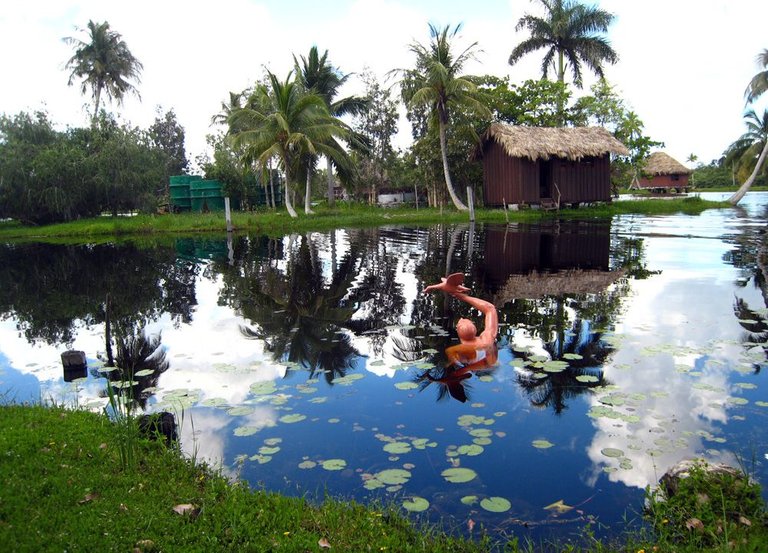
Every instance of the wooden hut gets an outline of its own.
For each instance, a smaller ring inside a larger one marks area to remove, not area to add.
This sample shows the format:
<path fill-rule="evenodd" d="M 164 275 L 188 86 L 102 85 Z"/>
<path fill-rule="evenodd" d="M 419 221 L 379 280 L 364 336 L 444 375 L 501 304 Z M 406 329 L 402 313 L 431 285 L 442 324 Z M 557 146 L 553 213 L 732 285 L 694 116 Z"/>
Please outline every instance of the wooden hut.
<path fill-rule="evenodd" d="M 522 204 L 537 205 L 546 208 L 555 208 L 565 204 L 574 204 L 611 201 L 610 170 L 610 154 L 629 155 L 627 148 L 605 129 L 598 127 L 574 127 L 552 128 L 515 126 L 493 123 L 483 137 L 477 155 L 482 158 L 484 171 L 483 191 L 485 206 L 518 205 Z"/>
<path fill-rule="evenodd" d="M 650 189 L 659 192 L 664 192 L 673 189 L 677 191 L 687 191 L 689 184 L 688 182 L 691 171 L 679 162 L 664 152 L 654 152 L 647 158 L 642 177 L 638 180 L 637 187 L 643 189 Z"/>

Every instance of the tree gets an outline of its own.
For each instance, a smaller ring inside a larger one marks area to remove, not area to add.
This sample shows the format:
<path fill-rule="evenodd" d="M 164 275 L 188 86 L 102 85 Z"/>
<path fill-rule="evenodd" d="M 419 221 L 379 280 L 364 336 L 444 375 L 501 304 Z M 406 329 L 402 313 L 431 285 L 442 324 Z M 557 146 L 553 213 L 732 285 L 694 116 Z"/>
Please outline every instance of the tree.
<path fill-rule="evenodd" d="M 306 156 L 320 154 L 328 156 L 339 166 L 349 167 L 349 157 L 336 139 L 349 137 L 350 129 L 338 119 L 330 115 L 323 99 L 317 94 L 305 91 L 293 80 L 290 72 L 283 83 L 269 71 L 267 84 L 259 84 L 246 102 L 244 108 L 233 111 L 228 119 L 230 136 L 235 148 L 243 148 L 243 155 L 246 160 L 257 162 L 264 169 L 273 158 L 279 159 L 285 173 L 285 206 L 292 218 L 297 216 L 290 197 L 290 191 L 306 166 Z"/>
<path fill-rule="evenodd" d="M 416 68 L 400 72 L 404 74 L 402 90 L 402 97 L 409 106 L 428 106 L 432 117 L 432 123 L 437 122 L 445 182 L 449 194 L 456 208 L 462 211 L 467 210 L 467 206 L 462 202 L 454 189 L 448 164 L 447 129 L 450 123 L 450 114 L 453 106 L 459 106 L 483 114 L 491 115 L 483 100 L 483 95 L 471 78 L 460 74 L 465 63 L 475 58 L 477 42 L 471 44 L 457 55 L 452 48 L 451 41 L 456 38 L 461 28 L 460 24 L 451 29 L 450 24 L 441 29 L 429 24 L 431 40 L 427 46 L 414 41 L 409 47 L 416 57 Z"/>
<path fill-rule="evenodd" d="M 168 196 L 169 177 L 173 175 L 179 175 L 186 172 L 188 164 L 185 149 L 185 132 L 183 127 L 178 123 L 174 110 L 170 109 L 163 116 L 158 106 L 156 119 L 148 130 L 150 139 L 153 146 L 165 156 L 165 192 Z"/>
<path fill-rule="evenodd" d="M 618 56 L 609 43 L 601 34 L 607 32 L 608 27 L 614 19 L 614 15 L 596 7 L 583 5 L 574 0 L 540 0 L 546 11 L 545 17 L 540 17 L 526 14 L 517 23 L 516 30 L 528 29 L 530 37 L 517 45 L 513 50 L 508 60 L 510 65 L 514 65 L 524 56 L 542 49 L 546 50 L 541 66 L 543 78 L 547 78 L 551 67 L 556 73 L 558 82 L 565 84 L 565 74 L 567 67 L 572 71 L 574 83 L 578 88 L 582 88 L 582 62 L 599 78 L 604 78 L 603 63 L 615 64 L 618 60 Z M 564 104 L 560 104 L 560 113 L 564 113 Z"/>
<path fill-rule="evenodd" d="M 509 57 L 509 64 L 513 65 L 525 55 L 543 49 L 547 49 L 541 66 L 543 78 L 547 78 L 549 68 L 555 68 L 558 82 L 564 83 L 566 67 L 570 67 L 576 86 L 582 88 L 582 62 L 599 77 L 603 78 L 603 63 L 615 64 L 619 57 L 606 39 L 598 34 L 605 33 L 615 16 L 594 6 L 586 6 L 572 0 L 539 0 L 547 12 L 544 18 L 526 14 L 517 23 L 516 30 L 527 29 L 532 35 L 516 46 Z"/>
<path fill-rule="evenodd" d="M 366 139 L 369 145 L 368 153 L 360 155 L 359 171 L 369 193 L 369 200 L 372 204 L 376 199 L 377 191 L 388 182 L 387 170 L 395 153 L 392 144 L 392 138 L 397 132 L 397 123 L 398 117 L 396 101 L 392 98 L 390 89 L 382 87 L 374 75 L 368 71 L 361 76 L 366 88 L 366 98 L 368 102 L 367 108 L 357 115 L 356 119 L 355 130 Z"/>
<path fill-rule="evenodd" d="M 91 88 L 94 100 L 93 125 L 97 120 L 102 93 L 106 93 L 108 98 L 121 104 L 126 93 L 134 93 L 140 98 L 138 91 L 130 81 L 132 79 L 139 83 L 143 65 L 131 52 L 120 34 L 111 30 L 108 22 L 96 23 L 89 20 L 87 30 L 89 36 L 87 42 L 74 37 L 65 37 L 63 42 L 75 48 L 74 55 L 67 61 L 66 68 L 72 71 L 67 84 L 71 86 L 76 79 L 83 79 L 80 93 L 85 94 Z"/>
<path fill-rule="evenodd" d="M 746 91 L 746 101 L 747 105 L 753 102 L 763 95 L 768 89 L 768 48 L 758 55 L 757 61 L 759 66 L 762 70 L 757 73 L 752 79 L 748 85 Z M 765 160 L 768 155 L 768 139 L 763 135 L 763 147 L 751 174 L 734 195 L 731 196 L 728 201 L 734 206 L 742 199 L 756 179 Z M 764 115 L 764 122 L 766 118 Z"/>
<path fill-rule="evenodd" d="M 317 47 L 313 45 L 307 57 L 301 56 L 301 64 L 294 55 L 294 60 L 296 75 L 299 82 L 307 91 L 313 92 L 323 98 L 330 114 L 334 117 L 339 118 L 348 115 L 360 115 L 367 106 L 367 99 L 355 96 L 351 96 L 336 100 L 340 88 L 346 82 L 350 75 L 342 73 L 329 62 L 327 49 L 320 57 Z M 334 205 L 334 189 L 332 167 L 332 159 L 327 157 L 327 199 L 329 207 Z M 311 174 L 307 174 L 307 191 L 311 178 Z"/>
<path fill-rule="evenodd" d="M 737 173 L 742 175 L 746 174 L 750 175 L 747 180 L 728 201 L 735 205 L 740 200 L 761 173 L 764 175 L 768 174 L 768 166 L 763 163 L 768 151 L 768 108 L 760 118 L 754 110 L 749 110 L 745 115 L 747 130 L 742 136 L 729 146 L 725 156 L 725 164 L 733 167 Z"/>

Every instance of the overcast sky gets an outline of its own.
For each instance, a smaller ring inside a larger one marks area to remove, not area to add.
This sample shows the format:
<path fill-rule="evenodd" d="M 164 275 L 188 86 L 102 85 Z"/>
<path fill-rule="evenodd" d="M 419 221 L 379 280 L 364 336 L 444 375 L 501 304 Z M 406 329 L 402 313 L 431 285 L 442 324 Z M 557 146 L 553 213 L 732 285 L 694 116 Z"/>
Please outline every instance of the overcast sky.
<path fill-rule="evenodd" d="M 78 31 L 90 21 L 108 21 L 112 29 L 121 33 L 131 51 L 145 65 L 139 89 L 142 101 L 129 96 L 122 107 L 106 104 L 132 124 L 146 127 L 153 122 L 158 105 L 163 111 L 173 108 L 187 135 L 187 154 L 191 160 L 205 149 L 205 135 L 216 130 L 208 124 L 230 91 L 241 91 L 263 75 L 265 66 L 283 78 L 292 67 L 293 54 L 305 56 L 312 44 L 329 51 L 330 61 L 345 73 L 360 73 L 367 67 L 383 78 L 390 69 L 410 66 L 414 61 L 407 45 L 428 40 L 428 24 L 464 24 L 459 48 L 477 40 L 482 51 L 476 64 L 466 67 L 468 73 L 509 76 L 514 84 L 540 76 L 540 55 L 532 54 L 512 68 L 506 61 L 513 47 L 528 35 L 513 30 L 524 13 L 538 13 L 540 3 L 527 0 L 479 0 L 474 2 L 447 0 L 325 0 L 224 0 L 203 3 L 173 0 L 136 0 L 116 2 L 109 0 L 28 0 L 5 3 L 0 13 L 0 112 L 11 114 L 45 108 L 56 124 L 76 126 L 87 124 L 84 104 L 92 105 L 91 96 L 81 96 L 79 86 L 67 87 L 68 72 L 63 69 L 73 50 L 60 39 L 67 36 L 87 37 Z M 755 56 L 768 46 L 768 3 L 764 0 L 600 0 L 599 6 L 617 16 L 607 36 L 620 57 L 619 64 L 605 68 L 608 80 L 644 122 L 647 135 L 666 144 L 665 151 L 683 163 L 693 153 L 704 163 L 720 156 L 724 149 L 744 132 L 744 88 L 758 69 Z M 352 77 L 344 94 L 362 92 L 361 84 Z M 402 127 L 397 145 L 406 146 L 410 131 Z"/>

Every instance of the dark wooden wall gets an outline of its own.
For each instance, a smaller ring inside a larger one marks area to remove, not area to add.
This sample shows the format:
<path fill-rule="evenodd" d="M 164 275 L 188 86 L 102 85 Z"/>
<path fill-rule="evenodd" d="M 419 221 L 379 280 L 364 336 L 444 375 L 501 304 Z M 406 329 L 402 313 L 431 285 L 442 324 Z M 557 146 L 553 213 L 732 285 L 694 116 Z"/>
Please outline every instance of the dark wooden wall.
<path fill-rule="evenodd" d="M 638 183 L 641 188 L 687 188 L 689 185 L 689 175 L 654 175 L 651 179 L 641 178 Z"/>
<path fill-rule="evenodd" d="M 525 158 L 513 158 L 507 155 L 499 144 L 492 140 L 486 143 L 483 153 L 484 177 L 484 203 L 488 206 L 500 206 L 504 204 L 535 204 L 540 202 L 541 163 L 550 163 L 552 179 L 560 189 L 560 203 L 577 203 L 601 201 L 610 201 L 610 161 L 608 156 L 586 158 L 580 161 L 571 161 L 555 158 L 545 161 L 540 160 L 533 162 Z M 551 185 L 552 199 L 556 198 L 555 188 Z"/>

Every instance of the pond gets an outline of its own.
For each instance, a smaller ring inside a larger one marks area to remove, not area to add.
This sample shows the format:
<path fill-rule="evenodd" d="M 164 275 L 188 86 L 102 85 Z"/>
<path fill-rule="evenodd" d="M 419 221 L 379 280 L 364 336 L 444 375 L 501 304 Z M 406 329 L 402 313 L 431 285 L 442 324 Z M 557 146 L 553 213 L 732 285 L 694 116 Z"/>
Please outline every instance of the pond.
<path fill-rule="evenodd" d="M 168 238 L 150 246 L 127 243 L 72 246 L 26 244 L 0 245 L 0 397 L 4 401 L 48 401 L 96 410 L 105 408 L 110 383 L 145 410 L 177 413 L 183 450 L 258 488 L 311 498 L 333 497 L 394 503 L 413 518 L 442 524 L 445 531 L 468 535 L 483 527 L 497 537 L 569 537 L 592 521 L 600 534 L 614 534 L 639 519 L 645 490 L 678 460 L 695 456 L 743 467 L 768 486 L 768 396 L 765 392 L 768 334 L 766 263 L 768 194 L 750 193 L 740 208 L 707 211 L 699 216 L 621 216 L 609 221 L 550 222 L 545 224 L 400 226 L 307 233 L 275 239 L 257 236 Z M 446 348 L 457 343 L 455 323 L 462 316 L 482 324 L 480 313 L 441 293 L 424 294 L 422 289 L 452 272 L 462 272 L 473 295 L 493 302 L 499 313 L 498 364 L 464 379 L 448 379 Z M 60 355 L 69 348 L 86 352 L 88 370 L 64 374 Z M 107 366 L 110 356 L 135 367 L 132 386 L 120 372 Z"/>

